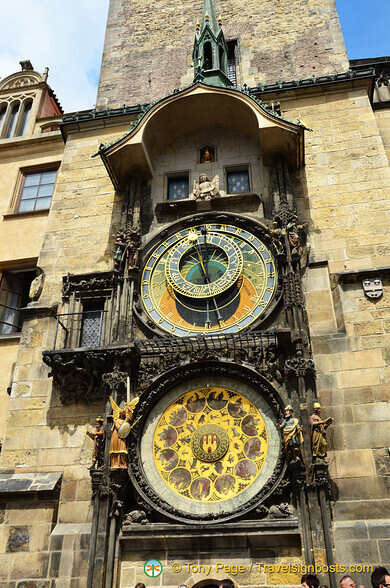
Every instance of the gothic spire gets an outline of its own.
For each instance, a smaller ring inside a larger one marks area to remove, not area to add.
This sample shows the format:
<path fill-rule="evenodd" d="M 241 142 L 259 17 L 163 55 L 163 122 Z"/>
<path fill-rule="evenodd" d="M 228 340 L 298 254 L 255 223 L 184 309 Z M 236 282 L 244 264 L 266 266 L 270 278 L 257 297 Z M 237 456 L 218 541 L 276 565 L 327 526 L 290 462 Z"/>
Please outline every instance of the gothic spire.
<path fill-rule="evenodd" d="M 229 79 L 227 73 L 227 46 L 222 29 L 222 20 L 216 16 L 213 0 L 204 0 L 201 24 L 197 23 L 196 28 L 193 52 L 194 70 L 195 70 L 194 81 L 203 81 L 208 84 L 226 87 L 230 87 L 234 85 Z"/>
<path fill-rule="evenodd" d="M 214 33 L 215 37 L 217 37 L 220 29 L 216 16 L 214 5 L 212 0 L 204 0 L 204 3 L 202 16 L 201 31 L 208 25 L 212 32 Z"/>

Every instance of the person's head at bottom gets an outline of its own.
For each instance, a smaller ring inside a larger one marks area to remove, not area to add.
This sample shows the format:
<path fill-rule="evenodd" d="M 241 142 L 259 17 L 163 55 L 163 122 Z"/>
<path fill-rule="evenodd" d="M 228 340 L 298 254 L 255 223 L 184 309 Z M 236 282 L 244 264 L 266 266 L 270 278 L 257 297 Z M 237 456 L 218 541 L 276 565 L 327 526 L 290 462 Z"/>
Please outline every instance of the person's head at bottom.
<path fill-rule="evenodd" d="M 301 579 L 301 588 L 319 588 L 320 583 L 319 580 L 316 575 L 310 574 L 305 574 Z"/>
<path fill-rule="evenodd" d="M 136 588 L 146 588 L 145 584 L 143 583 L 137 583 L 135 587 Z"/>
<path fill-rule="evenodd" d="M 356 588 L 356 584 L 351 576 L 348 575 L 344 575 L 340 580 L 340 588 Z"/>
<path fill-rule="evenodd" d="M 390 575 L 387 569 L 383 567 L 376 567 L 371 575 L 371 583 L 373 588 L 390 588 Z"/>
<path fill-rule="evenodd" d="M 235 588 L 235 586 L 232 580 L 228 579 L 223 579 L 219 584 L 218 588 Z"/>

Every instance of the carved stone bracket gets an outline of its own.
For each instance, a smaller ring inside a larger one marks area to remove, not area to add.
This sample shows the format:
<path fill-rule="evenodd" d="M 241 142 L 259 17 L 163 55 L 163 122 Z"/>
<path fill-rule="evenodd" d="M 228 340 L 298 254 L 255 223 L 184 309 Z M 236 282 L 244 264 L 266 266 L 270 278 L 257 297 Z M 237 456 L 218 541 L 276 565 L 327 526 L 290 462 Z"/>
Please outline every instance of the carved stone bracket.
<path fill-rule="evenodd" d="M 118 377 L 113 367 L 122 365 L 128 368 L 138 364 L 138 357 L 134 349 L 114 349 L 94 351 L 43 351 L 43 362 L 51 368 L 48 375 L 53 377 L 54 384 L 60 391 L 60 399 L 63 404 L 67 404 L 80 401 L 89 402 L 94 402 L 107 396 L 106 381 L 103 376 L 105 374 L 109 381 L 107 383 L 116 381 Z"/>
<path fill-rule="evenodd" d="M 74 275 L 68 274 L 63 277 L 62 295 L 63 301 L 68 300 L 72 292 L 93 292 L 112 289 L 117 278 L 113 272 L 102 272 L 97 273 Z"/>
<path fill-rule="evenodd" d="M 291 378 L 292 377 L 305 377 L 309 375 L 315 376 L 315 367 L 313 359 L 307 359 L 300 357 L 296 357 L 286 360 L 284 366 L 286 375 Z"/>
<path fill-rule="evenodd" d="M 102 379 L 109 388 L 112 394 L 117 394 L 124 391 L 123 390 L 125 386 L 128 375 L 128 372 L 121 372 L 117 363 L 115 365 L 112 372 L 102 374 Z"/>

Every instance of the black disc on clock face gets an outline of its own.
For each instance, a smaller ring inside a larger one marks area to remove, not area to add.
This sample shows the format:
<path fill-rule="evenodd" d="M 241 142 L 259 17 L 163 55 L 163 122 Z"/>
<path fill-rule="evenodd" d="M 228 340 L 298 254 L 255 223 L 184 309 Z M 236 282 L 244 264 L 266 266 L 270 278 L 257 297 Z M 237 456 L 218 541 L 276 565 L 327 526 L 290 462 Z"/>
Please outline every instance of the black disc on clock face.
<path fill-rule="evenodd" d="M 244 329 L 259 318 L 269 306 L 274 295 L 277 281 L 274 261 L 270 251 L 259 238 L 247 230 L 231 225 L 210 223 L 195 226 L 178 231 L 156 246 L 147 259 L 143 269 L 141 285 L 142 299 L 146 313 L 160 328 L 174 335 L 184 337 L 205 334 L 236 333 Z"/>

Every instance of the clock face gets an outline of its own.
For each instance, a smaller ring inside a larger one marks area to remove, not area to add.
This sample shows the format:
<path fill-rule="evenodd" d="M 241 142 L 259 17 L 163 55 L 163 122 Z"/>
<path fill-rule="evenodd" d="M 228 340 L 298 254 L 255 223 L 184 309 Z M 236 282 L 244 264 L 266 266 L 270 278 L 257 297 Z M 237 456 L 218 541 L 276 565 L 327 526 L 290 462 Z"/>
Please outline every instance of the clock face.
<path fill-rule="evenodd" d="M 174 378 L 176 383 L 163 392 L 161 386 L 158 400 L 145 415 L 142 428 L 132 442 L 138 444 L 138 451 L 132 449 L 137 456 L 131 470 L 146 498 L 163 510 L 182 520 L 198 520 L 204 517 L 215 520 L 239 516 L 242 511 L 258 505 L 270 492 L 282 470 L 283 464 L 280 460 L 282 448 L 281 436 L 276 425 L 275 405 L 279 404 L 270 387 L 263 382 L 260 376 L 252 383 L 246 382 L 246 368 L 240 366 L 239 373 L 231 377 L 229 365 L 215 365 L 211 362 L 206 368 L 195 364 L 188 367 L 187 373 L 181 381 L 179 376 L 182 372 L 178 370 Z"/>
<path fill-rule="evenodd" d="M 239 495 L 252 485 L 263 469 L 268 454 L 268 431 L 261 412 L 249 399 L 232 389 L 217 386 L 194 389 L 181 396 L 170 405 L 161 417 L 154 432 L 153 443 L 154 461 L 163 482 L 175 493 L 185 498 L 205 503 L 219 503 Z"/>
<path fill-rule="evenodd" d="M 236 333 L 247 327 L 261 316 L 270 304 L 275 292 L 277 280 L 274 262 L 270 251 L 259 238 L 247 230 L 231 225 L 209 223 L 184 229 L 172 235 L 154 249 L 147 259 L 142 273 L 141 290 L 144 307 L 147 314 L 162 329 L 177 336 L 185 337 L 203 334 Z"/>

